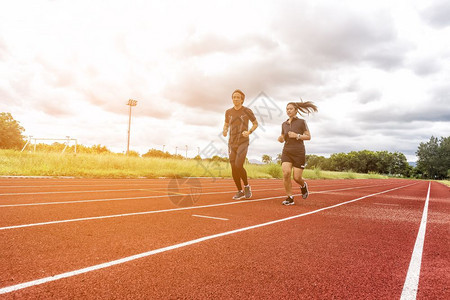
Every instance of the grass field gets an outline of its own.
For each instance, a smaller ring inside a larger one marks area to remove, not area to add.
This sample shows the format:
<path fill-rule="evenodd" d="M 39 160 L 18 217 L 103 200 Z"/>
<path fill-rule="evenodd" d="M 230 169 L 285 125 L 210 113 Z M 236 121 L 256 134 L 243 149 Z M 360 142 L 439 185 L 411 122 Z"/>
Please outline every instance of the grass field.
<path fill-rule="evenodd" d="M 438 182 L 442 183 L 448 186 L 450 186 L 450 181 L 448 180 L 438 180 Z"/>
<path fill-rule="evenodd" d="M 62 176 L 92 178 L 139 178 L 176 177 L 231 177 L 231 169 L 229 164 L 225 162 L 215 162 L 204 160 L 199 161 L 191 160 L 134 157 L 121 154 L 69 154 L 36 152 L 36 153 L 22 152 L 11 150 L 0 150 L 0 176 Z M 304 178 L 315 179 L 352 179 L 375 178 L 388 178 L 377 174 L 360 174 L 348 172 L 336 172 L 305 169 Z M 283 173 L 279 164 L 267 164 L 263 165 L 247 164 L 246 169 L 250 178 L 281 178 Z"/>

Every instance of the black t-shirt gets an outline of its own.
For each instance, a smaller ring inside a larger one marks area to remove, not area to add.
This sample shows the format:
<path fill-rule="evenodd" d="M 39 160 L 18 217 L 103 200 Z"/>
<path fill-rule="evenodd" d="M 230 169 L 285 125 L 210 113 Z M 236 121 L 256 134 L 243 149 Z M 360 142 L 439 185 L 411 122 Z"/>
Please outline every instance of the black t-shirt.
<path fill-rule="evenodd" d="M 243 137 L 241 132 L 248 131 L 248 125 L 249 121 L 255 121 L 256 119 L 252 110 L 246 107 L 242 106 L 238 111 L 234 107 L 227 110 L 225 114 L 225 123 L 229 124 L 230 132 L 229 145 L 239 145 L 243 143 L 249 143 L 249 138 Z"/>
<path fill-rule="evenodd" d="M 305 120 L 295 117 L 292 121 L 290 125 L 289 123 L 289 119 L 282 123 L 282 126 L 281 135 L 283 135 L 285 140 L 284 148 L 295 148 L 304 149 L 304 145 L 303 140 L 298 140 L 295 138 L 290 138 L 288 134 L 289 130 L 298 134 L 302 134 L 306 131 L 309 131 Z"/>

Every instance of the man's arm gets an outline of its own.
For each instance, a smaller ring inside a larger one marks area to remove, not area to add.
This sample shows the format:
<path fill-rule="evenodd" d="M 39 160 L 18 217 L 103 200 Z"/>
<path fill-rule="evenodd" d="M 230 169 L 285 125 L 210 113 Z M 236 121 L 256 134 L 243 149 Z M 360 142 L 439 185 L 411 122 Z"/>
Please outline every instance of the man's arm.
<path fill-rule="evenodd" d="M 254 132 L 258 126 L 258 123 L 256 119 L 253 121 L 252 120 L 252 125 L 253 125 L 251 129 L 249 131 L 250 134 Z"/>
<path fill-rule="evenodd" d="M 229 126 L 229 124 L 225 122 L 223 128 L 223 136 L 226 137 L 228 132 Z"/>
<path fill-rule="evenodd" d="M 248 137 L 249 135 L 255 131 L 258 126 L 258 123 L 256 119 L 252 121 L 251 121 L 253 126 L 252 127 L 249 131 L 246 131 L 242 132 L 242 134 L 244 137 Z"/>

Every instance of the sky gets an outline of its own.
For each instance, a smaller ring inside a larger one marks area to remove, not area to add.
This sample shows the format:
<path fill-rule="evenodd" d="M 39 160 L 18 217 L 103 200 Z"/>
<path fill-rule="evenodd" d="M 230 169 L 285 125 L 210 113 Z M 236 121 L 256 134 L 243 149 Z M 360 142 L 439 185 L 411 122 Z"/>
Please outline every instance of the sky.
<path fill-rule="evenodd" d="M 248 158 L 261 160 L 263 153 L 275 158 L 284 146 L 277 141 L 282 124 L 287 118 L 285 110 L 288 101 L 312 101 L 318 106 L 319 112 L 304 116 L 313 138 L 306 142 L 307 153 L 328 156 L 335 153 L 365 150 L 403 152 L 409 161 L 417 160 L 415 153 L 420 143 L 429 141 L 431 136 L 450 136 L 450 0 L 391 0 L 363 1 L 359 0 L 251 1 L 213 1 L 53 0 L 8 1 L 0 0 L 0 112 L 9 112 L 25 129 L 24 135 L 36 138 L 76 138 L 79 144 L 90 146 L 100 144 L 115 152 L 126 152 L 129 115 L 128 99 L 138 100 L 137 105 L 132 108 L 130 149 L 143 154 L 152 148 L 193 157 L 198 154 L 204 157 L 227 155 L 226 140 L 221 136 L 225 110 L 232 107 L 231 92 L 240 88 L 246 95 L 244 105 L 254 110 L 260 126 L 252 136 Z"/>

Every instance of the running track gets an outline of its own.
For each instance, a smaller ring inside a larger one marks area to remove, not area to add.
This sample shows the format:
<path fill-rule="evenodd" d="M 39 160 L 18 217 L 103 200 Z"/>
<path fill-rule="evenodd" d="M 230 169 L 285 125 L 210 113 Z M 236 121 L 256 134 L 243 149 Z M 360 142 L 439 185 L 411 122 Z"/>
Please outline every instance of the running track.
<path fill-rule="evenodd" d="M 287 298 L 299 299 L 450 299 L 450 188 L 436 182 L 401 180 L 309 180 L 310 196 L 306 201 L 296 196 L 296 205 L 287 207 L 280 204 L 284 198 L 282 182 L 278 180 L 251 180 L 253 195 L 251 200 L 234 201 L 230 198 L 236 192 L 230 179 L 195 179 L 196 187 L 189 179 L 176 182 L 166 179 L 130 179 L 120 180 L 0 178 L 0 299 L 205 299 Z M 177 199 L 196 201 L 194 206 L 176 206 Z"/>

